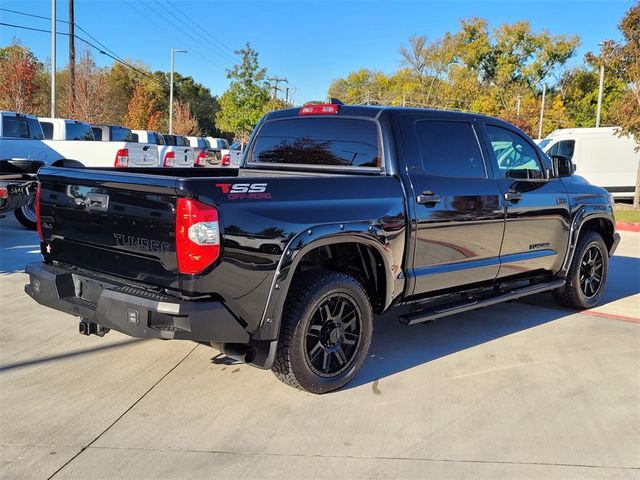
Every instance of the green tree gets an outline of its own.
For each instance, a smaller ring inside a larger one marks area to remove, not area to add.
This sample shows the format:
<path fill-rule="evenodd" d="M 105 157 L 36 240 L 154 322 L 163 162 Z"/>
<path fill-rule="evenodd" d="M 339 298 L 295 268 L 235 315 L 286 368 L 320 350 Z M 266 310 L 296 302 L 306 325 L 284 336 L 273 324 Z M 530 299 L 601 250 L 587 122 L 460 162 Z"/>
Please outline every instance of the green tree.
<path fill-rule="evenodd" d="M 185 77 L 177 73 L 174 74 L 175 90 L 176 99 L 189 105 L 191 113 L 195 118 L 197 122 L 199 131 L 204 135 L 209 135 L 216 136 L 218 134 L 215 123 L 215 117 L 220 108 L 218 99 L 211 94 L 210 90 L 199 83 L 189 76 Z"/>
<path fill-rule="evenodd" d="M 636 5 L 627 11 L 619 26 L 624 38 L 624 43 L 620 44 L 613 42 L 605 42 L 605 47 L 610 52 L 605 52 L 605 56 L 611 59 L 609 66 L 616 71 L 626 86 L 622 95 L 614 104 L 611 109 L 612 113 L 612 118 L 621 128 L 621 135 L 629 134 L 634 137 L 638 146 L 636 150 L 640 152 L 640 2 L 636 2 Z M 640 164 L 637 174 L 634 200 L 633 204 L 635 208 L 640 207 Z"/>
<path fill-rule="evenodd" d="M 231 81 L 229 87 L 220 98 L 220 110 L 216 115 L 216 124 L 220 130 L 232 133 L 239 137 L 246 137 L 257 123 L 263 114 L 270 98 L 269 91 L 269 86 L 266 80 L 266 69 L 259 66 L 257 53 L 247 44 L 245 48 L 235 52 L 242 57 L 242 62 L 226 72 L 228 77 Z"/>

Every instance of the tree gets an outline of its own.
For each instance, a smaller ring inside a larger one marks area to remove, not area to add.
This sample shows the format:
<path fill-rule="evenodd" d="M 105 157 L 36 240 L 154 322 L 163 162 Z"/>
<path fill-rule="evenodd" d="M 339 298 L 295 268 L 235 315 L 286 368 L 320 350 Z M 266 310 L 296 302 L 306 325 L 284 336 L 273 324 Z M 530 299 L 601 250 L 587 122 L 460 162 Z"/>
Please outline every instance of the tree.
<path fill-rule="evenodd" d="M 632 135 L 638 145 L 636 151 L 640 152 L 640 1 L 627 11 L 619 26 L 625 42 L 621 44 L 611 41 L 605 42 L 601 56 L 604 56 L 609 59 L 609 67 L 620 76 L 626 87 L 622 95 L 611 107 L 612 118 L 621 128 L 620 135 Z M 638 168 L 633 206 L 636 208 L 640 207 L 640 163 Z"/>
<path fill-rule="evenodd" d="M 196 118 L 192 115 L 190 107 L 188 103 L 174 102 L 173 121 L 173 133 L 177 135 L 200 135 L 200 132 Z"/>
<path fill-rule="evenodd" d="M 270 100 L 269 86 L 266 80 L 266 69 L 259 66 L 257 53 L 247 44 L 245 48 L 235 52 L 242 57 L 242 62 L 226 72 L 228 77 L 231 81 L 229 87 L 220 98 L 220 110 L 216 115 L 216 122 L 220 130 L 232 133 L 239 137 L 246 137 L 257 123 L 264 112 L 265 106 Z"/>
<path fill-rule="evenodd" d="M 217 136 L 218 134 L 215 123 L 215 117 L 220 108 L 217 98 L 212 95 L 209 89 L 197 82 L 190 76 L 184 77 L 178 73 L 174 73 L 174 85 L 176 98 L 181 102 L 189 105 L 190 109 L 198 124 L 198 130 L 204 135 L 208 135 Z"/>
<path fill-rule="evenodd" d="M 107 86 L 107 77 L 105 71 L 97 67 L 90 50 L 86 49 L 81 53 L 80 60 L 76 66 L 75 75 L 75 99 L 68 98 L 70 92 L 66 89 L 62 99 L 66 100 L 67 110 L 65 114 L 67 117 L 92 123 L 101 123 L 111 120 L 106 108 Z"/>
<path fill-rule="evenodd" d="M 161 130 L 162 124 L 162 112 L 158 106 L 157 96 L 159 87 L 151 81 L 141 81 L 136 86 L 128 106 L 124 124 L 131 129 L 154 130 Z"/>
<path fill-rule="evenodd" d="M 42 101 L 39 91 L 38 73 L 42 71 L 44 67 L 30 50 L 15 41 L 10 46 L 0 49 L 0 109 L 32 114 L 41 111 Z"/>

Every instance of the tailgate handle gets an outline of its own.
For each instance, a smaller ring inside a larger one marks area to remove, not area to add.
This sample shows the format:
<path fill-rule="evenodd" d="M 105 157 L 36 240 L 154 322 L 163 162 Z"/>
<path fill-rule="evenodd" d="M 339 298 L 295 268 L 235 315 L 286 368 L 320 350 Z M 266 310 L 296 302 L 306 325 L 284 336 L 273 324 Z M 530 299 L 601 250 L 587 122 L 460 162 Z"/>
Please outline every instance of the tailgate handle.
<path fill-rule="evenodd" d="M 150 147 L 150 145 L 146 145 L 148 146 L 144 146 L 143 149 L 145 151 L 149 149 Z"/>
<path fill-rule="evenodd" d="M 107 194 L 89 193 L 86 196 L 86 204 L 89 209 L 102 211 L 106 211 L 108 208 L 109 198 Z"/>

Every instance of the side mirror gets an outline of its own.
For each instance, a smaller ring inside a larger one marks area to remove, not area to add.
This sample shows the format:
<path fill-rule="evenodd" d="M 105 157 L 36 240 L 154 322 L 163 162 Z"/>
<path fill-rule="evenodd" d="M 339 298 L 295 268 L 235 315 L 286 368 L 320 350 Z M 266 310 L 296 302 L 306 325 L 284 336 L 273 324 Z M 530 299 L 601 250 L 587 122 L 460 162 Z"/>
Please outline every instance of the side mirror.
<path fill-rule="evenodd" d="M 552 155 L 551 157 L 553 164 L 553 173 L 555 177 L 566 177 L 572 175 L 574 172 L 574 166 L 572 160 L 569 156 L 561 155 Z"/>

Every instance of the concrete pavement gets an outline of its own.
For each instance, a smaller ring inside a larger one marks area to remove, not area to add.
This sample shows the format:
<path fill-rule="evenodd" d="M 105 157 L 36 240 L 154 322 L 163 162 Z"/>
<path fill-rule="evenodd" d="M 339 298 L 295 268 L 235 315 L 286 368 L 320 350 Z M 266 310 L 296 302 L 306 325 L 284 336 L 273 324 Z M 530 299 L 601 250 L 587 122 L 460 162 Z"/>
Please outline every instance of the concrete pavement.
<path fill-rule="evenodd" d="M 575 312 L 555 307 L 549 295 L 447 318 L 430 325 L 402 326 L 392 314 L 376 320 L 371 351 L 361 373 L 346 389 L 320 397 L 287 388 L 268 372 L 231 362 L 206 346 L 187 342 L 137 341 L 113 331 L 103 338 L 83 337 L 77 334 L 77 319 L 36 305 L 21 292 L 27 276 L 19 271 L 29 259 L 37 260 L 37 237 L 8 218 L 0 222 L 0 477 L 9 479 L 164 478 L 570 478 L 640 478 L 640 323 L 640 234 L 624 232 L 619 252 L 613 259 L 604 304 L 593 312 Z"/>

